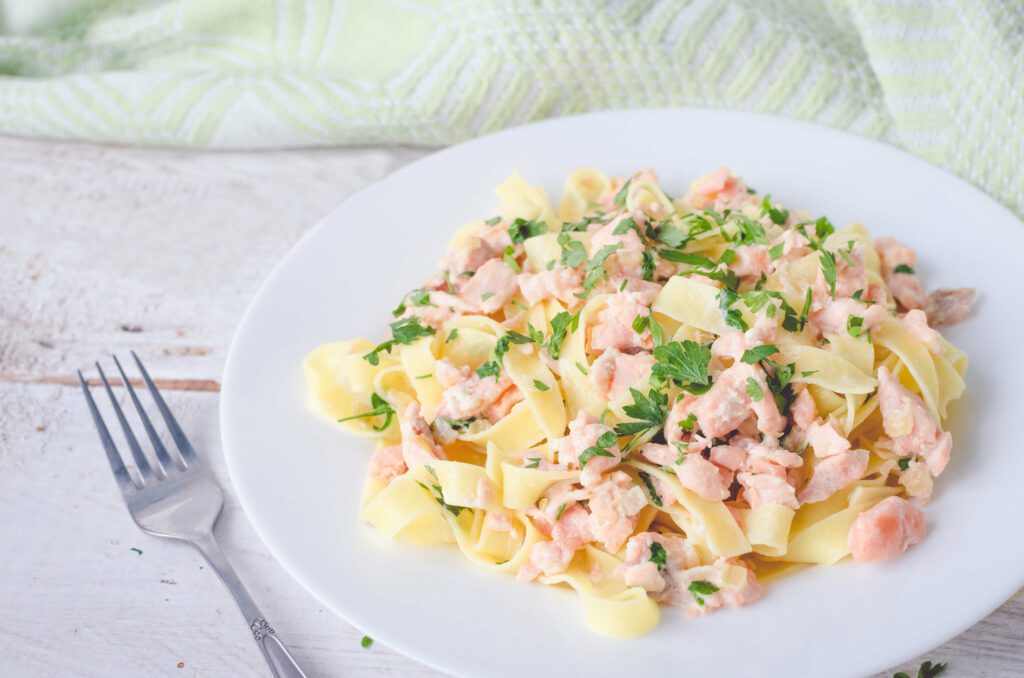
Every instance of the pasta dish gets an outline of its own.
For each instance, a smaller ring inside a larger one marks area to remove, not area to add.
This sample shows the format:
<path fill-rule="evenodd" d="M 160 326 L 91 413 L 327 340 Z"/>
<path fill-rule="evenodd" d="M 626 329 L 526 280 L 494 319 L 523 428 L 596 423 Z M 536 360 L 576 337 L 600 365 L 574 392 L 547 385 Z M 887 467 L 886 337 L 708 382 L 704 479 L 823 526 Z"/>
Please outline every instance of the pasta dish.
<path fill-rule="evenodd" d="M 360 516 L 385 535 L 415 544 L 454 544 L 469 560 L 523 580 L 572 587 L 580 596 L 587 625 L 606 636 L 625 638 L 645 634 L 657 624 L 661 606 L 677 607 L 690 616 L 757 601 L 768 581 L 810 565 L 895 558 L 925 537 L 924 509 L 951 455 L 953 436 L 942 428 L 950 403 L 962 396 L 967 357 L 934 329 L 967 317 L 975 294 L 971 289 L 922 290 L 915 251 L 888 237 L 873 239 L 860 223 L 837 228 L 828 219 L 789 210 L 724 168 L 695 180 L 682 197 L 670 198 L 650 169 L 621 179 L 590 168 L 570 173 L 557 209 L 544 191 L 514 174 L 496 190 L 501 201 L 494 217 L 473 222 L 455 234 L 434 275 L 399 301 L 387 340 L 354 339 L 319 346 L 306 357 L 304 368 L 313 405 L 349 432 L 373 439 Z"/>

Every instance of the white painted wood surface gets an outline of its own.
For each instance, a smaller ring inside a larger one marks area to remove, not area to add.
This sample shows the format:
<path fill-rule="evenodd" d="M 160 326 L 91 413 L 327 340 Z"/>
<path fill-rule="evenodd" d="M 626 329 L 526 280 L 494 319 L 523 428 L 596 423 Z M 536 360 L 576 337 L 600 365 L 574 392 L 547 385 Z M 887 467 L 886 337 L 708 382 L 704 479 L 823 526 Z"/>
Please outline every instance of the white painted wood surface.
<path fill-rule="evenodd" d="M 305 230 L 350 194 L 425 153 L 407 148 L 197 154 L 173 151 L 117 148 L 0 138 L 0 676 L 266 676 L 262 660 L 226 592 L 191 549 L 145 536 L 131 523 L 112 480 L 74 380 L 75 370 L 113 352 L 139 351 L 154 375 L 167 381 L 166 394 L 197 447 L 205 453 L 226 492 L 227 504 L 217 532 L 223 546 L 266 614 L 310 676 L 437 676 L 435 672 L 377 643 L 369 651 L 360 647 L 361 632 L 327 611 L 282 570 L 253 532 L 228 483 L 219 447 L 217 390 L 224 357 L 235 326 L 264 276 Z M 1014 676 L 1024 672 L 1024 597 L 1019 594 L 970 631 L 901 668 L 905 670 L 926 658 L 951 664 L 947 676 Z"/>

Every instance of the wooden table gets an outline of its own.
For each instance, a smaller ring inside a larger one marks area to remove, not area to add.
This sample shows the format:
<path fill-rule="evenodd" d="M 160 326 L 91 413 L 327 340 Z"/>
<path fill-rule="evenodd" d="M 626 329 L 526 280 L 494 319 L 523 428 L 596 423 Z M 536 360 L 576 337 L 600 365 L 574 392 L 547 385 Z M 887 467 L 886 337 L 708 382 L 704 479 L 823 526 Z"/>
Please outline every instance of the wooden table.
<path fill-rule="evenodd" d="M 379 644 L 361 649 L 362 633 L 328 611 L 286 574 L 261 543 L 234 498 L 221 455 L 218 428 L 218 381 L 229 342 L 244 309 L 269 270 L 308 228 L 351 193 L 426 153 L 408 148 L 209 153 L 123 148 L 0 138 L 0 576 L 0 676 L 220 676 L 267 675 L 261 658 L 226 592 L 191 549 L 145 536 L 132 523 L 115 488 L 76 383 L 75 371 L 111 354 L 137 350 L 154 373 L 197 447 L 205 453 L 228 496 L 218 535 L 244 581 L 310 676 L 437 676 L 435 672 Z M 1009 676 L 1024 673 L 1024 597 L 1020 594 L 962 636 L 920 658 L 949 662 L 948 676 Z"/>

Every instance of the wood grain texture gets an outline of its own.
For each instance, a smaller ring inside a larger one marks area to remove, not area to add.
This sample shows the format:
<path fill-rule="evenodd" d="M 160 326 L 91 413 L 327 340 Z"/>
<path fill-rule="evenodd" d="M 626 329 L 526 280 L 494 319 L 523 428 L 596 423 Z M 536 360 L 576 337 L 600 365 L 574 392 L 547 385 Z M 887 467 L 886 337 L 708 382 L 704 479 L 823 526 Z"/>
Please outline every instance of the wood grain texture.
<path fill-rule="evenodd" d="M 273 265 L 309 227 L 347 196 L 424 153 L 403 148 L 196 154 L 0 138 L 0 442 L 0 676 L 190 676 L 265 675 L 265 668 L 226 592 L 191 549 L 145 536 L 132 524 L 116 491 L 76 386 L 76 371 L 111 353 L 139 352 L 223 486 L 227 501 L 217 534 L 244 581 L 310 676 L 437 676 L 435 672 L 378 644 L 365 651 L 359 643 L 362 633 L 324 609 L 283 571 L 256 536 L 231 491 L 219 448 L 217 390 L 228 342 L 249 300 Z M 950 662 L 949 676 L 1014 676 L 1024 658 L 1024 598 L 1021 593 L 968 632 L 919 659 Z"/>

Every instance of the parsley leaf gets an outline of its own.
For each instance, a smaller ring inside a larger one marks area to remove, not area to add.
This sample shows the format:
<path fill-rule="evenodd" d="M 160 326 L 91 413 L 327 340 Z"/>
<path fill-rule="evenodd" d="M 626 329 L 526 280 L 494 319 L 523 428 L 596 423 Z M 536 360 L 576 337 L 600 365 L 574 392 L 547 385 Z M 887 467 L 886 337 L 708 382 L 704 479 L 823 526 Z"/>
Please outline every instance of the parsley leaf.
<path fill-rule="evenodd" d="M 661 222 L 656 227 L 648 226 L 646 234 L 649 238 L 662 243 L 672 248 L 681 248 L 691 239 L 688 235 L 676 227 L 669 221 L 666 220 Z"/>
<path fill-rule="evenodd" d="M 536 379 L 532 381 L 534 386 L 538 391 L 544 392 L 548 391 L 551 387 L 542 381 Z"/>
<path fill-rule="evenodd" d="M 540 457 L 532 457 L 528 459 L 528 463 L 523 466 L 529 469 L 534 469 L 538 468 L 540 463 L 541 459 Z"/>
<path fill-rule="evenodd" d="M 745 331 L 749 329 L 749 325 L 745 322 L 740 311 L 731 307 L 739 298 L 735 292 L 727 288 L 720 290 L 717 295 L 719 302 L 719 307 L 723 314 L 726 324 L 741 331 Z"/>
<path fill-rule="evenodd" d="M 445 341 L 447 343 L 453 341 L 458 335 L 458 328 L 453 328 L 448 335 Z"/>
<path fill-rule="evenodd" d="M 784 247 L 784 243 L 779 243 L 769 249 L 769 254 L 772 260 L 775 261 L 779 259 L 783 254 Z"/>
<path fill-rule="evenodd" d="M 663 507 L 663 501 L 661 497 L 657 492 L 656 487 L 650 474 L 641 470 L 638 474 L 646 489 L 651 498 L 653 504 L 658 507 Z"/>
<path fill-rule="evenodd" d="M 372 417 L 384 416 L 386 420 L 379 426 L 373 426 L 374 431 L 384 431 L 391 424 L 395 411 L 386 400 L 385 400 L 375 392 L 371 396 L 371 405 L 373 409 L 363 413 L 341 418 L 336 421 L 339 423 L 356 419 Z"/>
<path fill-rule="evenodd" d="M 559 507 L 555 518 L 555 522 L 559 521 L 567 507 L 567 503 L 562 503 Z"/>
<path fill-rule="evenodd" d="M 679 426 L 681 430 L 686 431 L 694 430 L 693 429 L 696 423 L 696 415 L 691 412 L 684 419 L 679 422 Z"/>
<path fill-rule="evenodd" d="M 633 399 L 632 403 L 623 407 L 623 413 L 635 420 L 616 424 L 615 433 L 620 436 L 634 435 L 659 428 L 664 424 L 668 399 L 666 395 L 655 389 L 650 390 L 647 397 L 635 388 L 630 388 L 630 393 Z M 627 445 L 627 449 L 631 449 L 635 442 L 639 440 L 639 436 Z"/>
<path fill-rule="evenodd" d="M 518 244 L 529 238 L 543 234 L 547 232 L 547 226 L 545 222 L 539 221 L 528 220 L 520 218 L 516 218 L 508 228 L 509 235 L 513 244 Z"/>
<path fill-rule="evenodd" d="M 596 445 L 588 448 L 581 453 L 579 459 L 581 470 L 589 461 L 595 457 L 614 457 L 614 455 L 602 448 L 597 447 Z"/>
<path fill-rule="evenodd" d="M 503 262 L 517 274 L 522 272 L 521 265 L 515 260 L 515 248 L 510 245 L 503 250 Z"/>
<path fill-rule="evenodd" d="M 612 233 L 615 235 L 624 235 L 630 230 L 637 230 L 639 232 L 636 222 L 632 217 L 625 217 L 616 226 Z"/>
<path fill-rule="evenodd" d="M 864 318 L 856 315 L 850 315 L 847 320 L 846 327 L 848 334 L 854 338 L 858 338 L 862 335 L 863 329 Z"/>
<path fill-rule="evenodd" d="M 909 464 L 911 460 L 910 456 L 905 458 L 900 458 L 897 463 L 900 470 L 905 472 L 909 468 Z"/>
<path fill-rule="evenodd" d="M 576 222 L 564 222 L 561 228 L 561 232 L 586 232 L 590 224 L 602 221 L 603 213 L 598 215 L 586 216 Z"/>
<path fill-rule="evenodd" d="M 576 331 L 579 321 L 579 313 L 571 315 L 567 312 L 563 311 L 555 315 L 551 320 L 552 334 L 549 339 L 547 345 L 548 351 L 552 358 L 558 359 L 562 345 L 568 331 Z"/>
<path fill-rule="evenodd" d="M 614 433 L 607 432 L 597 439 L 596 445 L 586 448 L 578 457 L 578 464 L 581 471 L 588 461 L 594 457 L 614 457 L 615 455 L 607 449 L 615 444 Z M 611 435 L 611 442 L 602 446 L 602 443 L 608 443 L 606 435 Z"/>
<path fill-rule="evenodd" d="M 760 216 L 763 217 L 767 215 L 774 224 L 779 225 L 785 224 L 789 216 L 789 211 L 784 209 L 780 210 L 772 206 L 770 200 L 770 195 L 766 195 L 762 202 Z"/>
<path fill-rule="evenodd" d="M 379 364 L 379 353 L 385 351 L 389 353 L 395 344 L 407 345 L 422 337 L 434 335 L 436 332 L 435 328 L 422 326 L 418 318 L 414 316 L 409 316 L 389 325 L 392 332 L 392 339 L 381 343 L 370 352 L 362 356 L 366 361 L 375 366 Z"/>
<path fill-rule="evenodd" d="M 906 264 L 899 264 L 893 268 L 893 273 L 906 274 L 915 274 L 915 270 L 910 266 Z"/>
<path fill-rule="evenodd" d="M 768 244 L 767 236 L 763 226 L 759 223 L 741 214 L 736 216 L 736 222 L 738 227 L 737 236 L 735 240 L 738 244 Z"/>
<path fill-rule="evenodd" d="M 361 640 L 360 644 L 362 648 L 367 649 L 371 647 L 373 643 L 373 638 L 364 635 Z"/>
<path fill-rule="evenodd" d="M 580 298 L 585 298 L 589 293 L 597 284 L 601 280 L 608 274 L 603 265 L 608 257 L 620 248 L 621 242 L 613 245 L 605 245 L 587 262 L 584 268 L 586 275 L 581 285 L 584 291 L 575 295 Z"/>
<path fill-rule="evenodd" d="M 620 207 L 626 206 L 625 205 L 629 189 L 633 178 L 629 178 L 623 185 L 613 198 L 613 203 Z"/>
<path fill-rule="evenodd" d="M 765 344 L 745 351 L 742 356 L 741 362 L 748 364 L 753 364 L 759 361 L 764 360 L 769 358 L 779 350 L 777 346 L 772 344 Z"/>
<path fill-rule="evenodd" d="M 758 402 L 762 400 L 764 396 L 763 390 L 755 379 L 751 377 L 748 377 L 746 383 L 746 392 L 754 402 Z"/>
<path fill-rule="evenodd" d="M 706 387 L 710 384 L 707 369 L 711 356 L 711 352 L 708 346 L 689 340 L 685 340 L 681 342 L 669 342 L 661 346 L 654 348 L 653 353 L 656 363 L 652 368 L 652 374 L 658 379 L 664 381 L 672 380 L 684 388 L 697 387 L 697 391 L 704 391 L 699 387 Z"/>
<path fill-rule="evenodd" d="M 667 563 L 667 551 L 661 543 L 657 541 L 652 541 L 650 548 L 650 553 L 649 562 L 655 563 L 659 570 L 663 569 Z"/>
<path fill-rule="evenodd" d="M 712 595 L 716 593 L 720 590 L 717 586 L 707 581 L 701 580 L 690 582 L 688 589 L 691 593 L 699 606 L 703 606 L 705 603 L 703 596 Z"/>
<path fill-rule="evenodd" d="M 946 671 L 947 663 L 938 663 L 933 665 L 931 661 L 925 661 L 919 668 L 916 678 L 936 678 Z M 893 678 L 910 678 L 910 676 L 904 672 L 898 672 L 894 674 Z"/>
<path fill-rule="evenodd" d="M 497 382 L 501 371 L 501 365 L 495 360 L 491 360 L 484 363 L 476 369 L 476 373 L 479 377 L 484 378 L 491 376 L 493 376 Z"/>
<path fill-rule="evenodd" d="M 712 269 L 717 264 L 711 259 L 705 255 L 681 252 L 677 250 L 665 249 L 658 250 L 658 255 L 663 259 L 677 263 L 681 263 L 702 268 Z"/>
<path fill-rule="evenodd" d="M 582 243 L 572 238 L 570 234 L 565 232 L 558 234 L 557 241 L 561 248 L 561 263 L 570 268 L 576 268 L 586 260 L 587 256 L 586 251 Z"/>
<path fill-rule="evenodd" d="M 831 297 L 834 299 L 836 295 L 836 271 L 835 254 L 826 250 L 822 250 L 819 261 L 823 275 L 830 288 Z"/>
<path fill-rule="evenodd" d="M 642 279 L 646 281 L 653 281 L 656 267 L 653 255 L 645 249 L 642 254 Z"/>
<path fill-rule="evenodd" d="M 429 487 L 421 481 L 416 481 L 420 486 L 430 494 L 433 488 L 433 495 L 436 502 L 442 507 L 457 517 L 460 515 L 463 510 L 467 510 L 473 514 L 473 510 L 469 508 L 451 505 L 444 501 L 442 489 L 439 484 L 433 484 Z M 437 478 L 436 474 L 430 466 L 424 466 L 430 474 L 436 480 Z"/>

